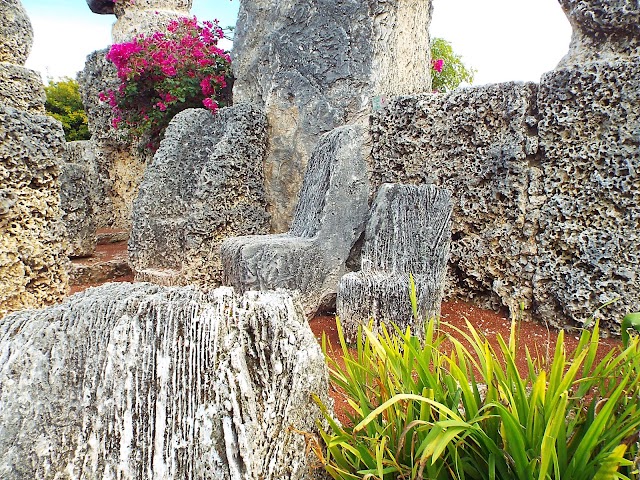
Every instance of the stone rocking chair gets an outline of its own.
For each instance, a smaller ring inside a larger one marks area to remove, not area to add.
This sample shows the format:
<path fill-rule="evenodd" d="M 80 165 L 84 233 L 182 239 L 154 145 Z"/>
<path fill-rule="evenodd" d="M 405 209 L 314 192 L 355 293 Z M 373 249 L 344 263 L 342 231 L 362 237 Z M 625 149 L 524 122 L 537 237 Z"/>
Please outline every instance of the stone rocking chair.
<path fill-rule="evenodd" d="M 410 325 L 413 334 L 423 337 L 425 319 L 439 316 L 450 249 L 452 200 L 449 191 L 433 185 L 415 185 L 383 184 L 376 196 L 366 228 L 360 271 L 346 274 L 339 282 L 336 305 L 337 314 L 341 320 L 347 341 L 355 343 L 359 325 L 367 326 L 372 319 L 374 332 L 382 322 L 392 322 L 404 329 Z M 410 297 L 410 273 L 414 279 L 417 299 L 418 315 L 414 319 Z"/>
<path fill-rule="evenodd" d="M 365 130 L 362 126 L 349 125 L 334 129 L 321 137 L 310 159 L 299 196 L 290 230 L 283 234 L 244 236 L 228 238 L 221 244 L 221 259 L 223 267 L 223 284 L 232 286 L 241 293 L 250 290 L 272 290 L 280 288 L 299 291 L 306 316 L 310 318 L 325 306 L 333 303 L 339 279 L 345 272 L 347 259 L 354 244 L 362 233 L 367 218 L 369 187 L 364 149 L 365 139 Z"/>

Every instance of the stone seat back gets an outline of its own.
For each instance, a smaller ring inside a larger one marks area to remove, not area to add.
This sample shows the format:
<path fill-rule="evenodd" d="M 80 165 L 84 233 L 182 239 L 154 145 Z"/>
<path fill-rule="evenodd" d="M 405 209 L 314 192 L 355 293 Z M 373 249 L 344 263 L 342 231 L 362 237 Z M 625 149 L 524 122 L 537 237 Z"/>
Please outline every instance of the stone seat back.
<path fill-rule="evenodd" d="M 364 229 L 368 207 L 369 186 L 365 158 L 365 129 L 358 125 L 349 125 L 334 129 L 321 137 L 312 155 L 306 171 L 292 223 L 288 232 L 283 234 L 235 237 L 226 239 L 221 246 L 221 257 L 223 268 L 223 284 L 232 286 L 242 292 L 250 290 L 269 290 L 280 288 L 300 291 L 305 312 L 310 317 L 325 306 L 333 303 L 339 278 L 346 272 L 346 261 L 354 244 Z"/>
<path fill-rule="evenodd" d="M 359 325 L 367 325 L 372 318 L 376 329 L 381 322 L 391 321 L 403 327 L 410 325 L 415 334 L 421 335 L 425 319 L 439 315 L 450 248 L 452 202 L 450 193 L 446 190 L 433 185 L 419 185 L 383 184 L 376 196 L 366 228 L 360 271 L 347 274 L 340 279 L 337 295 L 337 313 L 341 320 L 348 340 L 355 341 Z M 410 298 L 410 275 L 414 278 L 419 315 L 414 319 Z"/>

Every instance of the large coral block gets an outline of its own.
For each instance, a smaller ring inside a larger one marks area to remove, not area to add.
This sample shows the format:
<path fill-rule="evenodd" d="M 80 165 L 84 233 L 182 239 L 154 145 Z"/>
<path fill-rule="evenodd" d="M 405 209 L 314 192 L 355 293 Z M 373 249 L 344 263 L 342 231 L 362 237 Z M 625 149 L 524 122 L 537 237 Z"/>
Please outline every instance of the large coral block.
<path fill-rule="evenodd" d="M 418 184 L 432 181 L 450 190 L 454 199 L 450 269 L 447 278 L 447 295 L 473 299 L 485 306 L 496 307 L 507 305 L 517 311 L 519 301 L 532 305 L 531 280 L 535 266 L 535 239 L 537 224 L 535 206 L 542 202 L 539 179 L 537 129 L 536 84 L 507 83 L 465 89 L 442 95 L 431 94 L 399 98 L 372 118 L 372 184 L 376 187 L 385 182 Z"/>
<path fill-rule="evenodd" d="M 67 287 L 66 256 L 63 244 L 64 230 L 60 222 L 58 174 L 57 158 L 61 157 L 64 144 L 64 133 L 59 123 L 47 116 L 32 114 L 0 105 L 0 317 L 8 312 L 27 307 L 37 307 L 58 302 L 65 296 Z"/>
<path fill-rule="evenodd" d="M 338 128 L 321 137 L 309 163 L 291 229 L 285 234 L 231 238 L 222 243 L 221 254 L 224 270 L 224 283 L 233 286 L 241 291 L 283 288 L 300 291 L 306 314 L 310 317 L 323 307 L 333 303 L 339 278 L 346 272 L 346 263 L 353 246 L 363 231 L 368 208 L 367 203 L 369 191 L 366 175 L 365 150 L 365 135 L 363 127 L 353 125 Z"/>
<path fill-rule="evenodd" d="M 422 336 L 424 332 L 424 323 L 427 319 L 439 317 L 450 250 L 452 204 L 450 192 L 432 185 L 411 185 L 385 184 L 380 188 L 373 205 L 365 233 L 361 271 L 346 274 L 341 278 L 337 293 L 336 312 L 344 325 L 345 337 L 350 341 L 356 341 L 358 327 L 368 324 L 371 319 L 375 330 L 383 322 L 392 322 L 404 329 L 410 325 L 414 334 Z M 417 311 L 414 316 L 410 295 L 410 275 L 414 281 Z"/>
<path fill-rule="evenodd" d="M 6 480 L 77 478 L 96 480 L 100 479 L 300 480 L 313 478 L 303 432 L 313 433 L 320 414 L 310 395 L 315 394 L 327 403 L 328 373 L 321 350 L 297 303 L 284 293 L 252 293 L 239 298 L 228 288 L 205 293 L 192 288 L 165 288 L 147 284 L 123 284 L 113 283 L 75 295 L 60 305 L 45 310 L 20 312 L 6 317 L 0 328 L 0 479 Z"/>
<path fill-rule="evenodd" d="M 145 173 L 133 211 L 133 224 L 129 245 L 130 259 L 139 279 L 160 279 L 168 269 L 171 278 L 167 283 L 193 283 L 217 286 L 221 279 L 221 270 L 219 248 L 222 241 L 229 236 L 267 233 L 269 228 L 264 193 L 262 165 L 266 139 L 264 114 L 259 109 L 245 103 L 222 109 L 215 116 L 203 109 L 192 109 L 180 113 L 171 122 L 159 149 Z"/>
<path fill-rule="evenodd" d="M 234 100 L 264 104 L 270 131 L 265 170 L 266 191 L 272 214 L 273 231 L 284 232 L 289 227 L 307 163 L 320 135 L 342 125 L 365 119 L 371 110 L 372 98 L 379 95 L 393 95 L 431 91 L 428 29 L 431 18 L 431 0 L 372 1 L 348 0 L 241 0 L 237 29 L 234 38 Z"/>
<path fill-rule="evenodd" d="M 544 193 L 548 201 L 541 207 L 539 241 L 540 259 L 535 278 L 535 294 L 539 314 L 549 319 L 567 318 L 581 322 L 590 316 L 597 307 L 609 300 L 620 297 L 608 310 L 607 317 L 614 321 L 630 311 L 638 310 L 640 298 L 640 233 L 638 229 L 640 220 L 640 58 L 633 61 L 599 62 L 556 70 L 543 76 L 540 87 L 539 104 L 541 119 L 539 129 L 541 147 L 544 151 L 543 176 Z"/>

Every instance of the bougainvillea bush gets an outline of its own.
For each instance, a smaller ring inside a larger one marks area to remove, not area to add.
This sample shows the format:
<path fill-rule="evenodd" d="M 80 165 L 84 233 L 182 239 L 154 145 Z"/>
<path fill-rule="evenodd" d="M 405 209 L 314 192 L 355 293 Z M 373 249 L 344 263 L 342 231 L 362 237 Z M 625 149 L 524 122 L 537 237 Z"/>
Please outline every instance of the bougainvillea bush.
<path fill-rule="evenodd" d="M 115 65 L 120 83 L 118 91 L 109 90 L 100 94 L 100 100 L 108 102 L 113 112 L 112 127 L 117 128 L 127 128 L 131 135 L 143 140 L 148 148 L 156 149 L 161 137 L 171 118 L 184 109 L 204 107 L 214 113 L 222 104 L 223 91 L 231 74 L 231 60 L 229 54 L 218 47 L 218 43 L 225 35 L 216 22 L 204 22 L 200 24 L 197 19 L 183 17 L 170 22 L 166 32 L 158 32 L 149 36 L 139 35 L 129 42 L 113 45 L 106 57 Z"/>

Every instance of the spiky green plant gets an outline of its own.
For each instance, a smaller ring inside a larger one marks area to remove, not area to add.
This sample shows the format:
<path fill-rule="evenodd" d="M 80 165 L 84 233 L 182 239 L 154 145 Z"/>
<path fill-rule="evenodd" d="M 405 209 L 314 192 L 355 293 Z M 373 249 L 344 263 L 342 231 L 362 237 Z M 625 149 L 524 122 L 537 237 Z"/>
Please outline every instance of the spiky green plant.
<path fill-rule="evenodd" d="M 435 320 L 427 321 L 424 345 L 409 330 L 388 332 L 384 327 L 378 336 L 364 327 L 355 354 L 349 351 L 338 322 L 339 337 L 344 358 L 344 369 L 328 357 L 333 384 L 343 389 L 353 410 L 348 425 L 339 425 L 322 405 L 329 428 L 321 433 L 326 449 L 317 453 L 328 473 L 335 479 L 527 479 L 599 480 L 608 479 L 638 479 L 638 472 L 634 465 L 640 428 L 640 341 L 634 336 L 624 349 L 610 352 L 597 363 L 598 325 L 591 331 L 583 331 L 576 351 L 568 355 L 564 346 L 564 333 L 560 333 L 549 365 L 542 365 L 526 351 L 527 373 L 521 374 L 516 367 L 517 343 L 515 320 L 508 341 L 499 336 L 495 348 L 468 323 L 467 330 L 450 335 L 436 329 Z M 451 344 L 450 354 L 444 353 L 443 344 L 446 338 Z"/>

